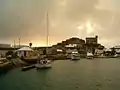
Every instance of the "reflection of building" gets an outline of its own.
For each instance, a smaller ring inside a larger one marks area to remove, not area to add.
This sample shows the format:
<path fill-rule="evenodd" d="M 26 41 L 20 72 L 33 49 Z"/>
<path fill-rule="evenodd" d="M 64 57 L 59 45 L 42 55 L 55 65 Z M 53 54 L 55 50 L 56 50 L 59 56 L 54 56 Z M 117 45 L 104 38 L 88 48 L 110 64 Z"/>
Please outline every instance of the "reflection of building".
<path fill-rule="evenodd" d="M 97 48 L 98 44 L 98 36 L 94 36 L 96 37 L 87 37 L 86 40 L 86 51 L 89 52 L 93 52 L 91 53 L 95 54 L 95 49 Z"/>

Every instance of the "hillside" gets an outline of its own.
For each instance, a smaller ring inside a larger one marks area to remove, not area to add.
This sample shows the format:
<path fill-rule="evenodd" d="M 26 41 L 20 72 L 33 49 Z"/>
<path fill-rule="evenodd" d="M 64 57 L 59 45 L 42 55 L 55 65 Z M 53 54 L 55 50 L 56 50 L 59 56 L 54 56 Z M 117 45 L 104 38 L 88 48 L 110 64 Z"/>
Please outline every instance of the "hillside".
<path fill-rule="evenodd" d="M 66 40 L 61 42 L 62 43 L 58 43 L 55 45 L 52 46 L 63 46 L 64 48 L 65 45 L 74 44 L 79 44 L 84 45 L 85 43 L 85 41 L 81 39 L 75 37 L 71 37 L 73 38 L 70 38 Z"/>

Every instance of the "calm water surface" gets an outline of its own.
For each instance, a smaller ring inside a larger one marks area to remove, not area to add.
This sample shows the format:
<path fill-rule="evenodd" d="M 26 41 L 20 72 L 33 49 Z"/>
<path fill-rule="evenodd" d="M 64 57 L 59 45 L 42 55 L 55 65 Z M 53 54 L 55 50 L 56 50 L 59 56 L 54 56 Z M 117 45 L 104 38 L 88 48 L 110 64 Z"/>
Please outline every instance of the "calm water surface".
<path fill-rule="evenodd" d="M 98 59 L 90 60 L 82 59 L 78 61 L 73 61 L 67 60 L 65 61 L 61 60 L 53 62 L 52 67 L 51 69 L 45 70 L 40 70 L 38 71 L 35 69 L 30 70 L 25 72 L 21 71 L 21 69 L 20 68 L 12 70 L 6 73 L 2 74 L 0 74 L 0 90 L 120 90 L 120 59 L 114 59 L 110 58 L 112 59 Z"/>

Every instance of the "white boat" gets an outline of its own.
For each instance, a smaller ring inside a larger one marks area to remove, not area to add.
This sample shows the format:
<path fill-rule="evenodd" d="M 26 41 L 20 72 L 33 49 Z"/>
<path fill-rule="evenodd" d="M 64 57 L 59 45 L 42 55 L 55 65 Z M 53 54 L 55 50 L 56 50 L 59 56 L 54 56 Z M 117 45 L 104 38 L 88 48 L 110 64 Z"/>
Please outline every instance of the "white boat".
<path fill-rule="evenodd" d="M 38 60 L 37 64 L 34 66 L 38 69 L 51 68 L 52 67 L 51 62 L 51 60 L 49 60 L 46 58 L 47 54 L 47 47 L 46 49 L 46 56 L 40 60 Z M 48 42 L 49 38 L 48 35 L 49 37 L 48 28 L 49 30 L 48 23 L 48 12 L 46 15 L 46 30 L 47 34 L 45 35 L 47 35 L 46 40 L 47 38 L 46 42 L 47 40 L 47 45 L 48 47 Z"/>
<path fill-rule="evenodd" d="M 120 58 L 120 54 L 116 54 L 115 53 L 114 58 Z"/>
<path fill-rule="evenodd" d="M 87 55 L 87 57 L 85 58 L 90 59 L 94 59 L 94 55 L 93 54 L 88 52 Z"/>
<path fill-rule="evenodd" d="M 72 52 L 71 55 L 71 59 L 74 60 L 80 60 L 80 54 L 76 51 L 77 52 Z"/>
<path fill-rule="evenodd" d="M 37 69 L 42 69 L 51 68 L 52 67 L 51 62 L 52 61 L 48 60 L 44 59 L 46 60 L 39 60 L 35 66 Z"/>
<path fill-rule="evenodd" d="M 113 56 L 116 58 L 120 58 L 120 50 L 116 50 L 116 54 Z"/>

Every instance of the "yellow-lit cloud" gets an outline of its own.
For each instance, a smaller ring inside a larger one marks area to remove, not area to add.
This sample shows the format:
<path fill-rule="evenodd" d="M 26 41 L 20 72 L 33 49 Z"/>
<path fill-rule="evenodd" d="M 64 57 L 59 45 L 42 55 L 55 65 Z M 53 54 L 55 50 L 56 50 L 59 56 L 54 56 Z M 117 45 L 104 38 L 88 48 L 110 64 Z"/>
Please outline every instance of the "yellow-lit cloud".
<path fill-rule="evenodd" d="M 55 44 L 73 36 L 77 36 L 80 38 L 84 38 L 89 35 L 99 35 L 100 38 L 102 37 L 101 42 L 103 39 L 107 40 L 107 41 L 112 39 L 113 40 L 115 39 L 116 43 L 120 42 L 119 36 L 120 36 L 119 30 L 120 26 L 120 13 L 119 11 L 120 7 L 120 3 L 119 5 L 120 0 L 18 0 L 0 0 L 0 42 L 3 43 L 9 43 L 13 43 L 14 39 L 22 38 L 21 43 L 22 44 L 28 44 L 30 39 L 33 44 L 34 45 L 38 45 L 42 46 L 46 45 L 46 41 L 45 20 L 45 13 L 48 9 L 49 13 L 49 35 L 50 39 L 49 40 L 49 44 Z M 100 43 L 104 43 L 106 42 L 102 42 Z M 111 42 L 115 43 L 114 41 Z"/>
<path fill-rule="evenodd" d="M 88 35 L 92 35 L 94 32 L 94 28 L 91 22 L 92 21 L 87 21 L 86 23 L 86 27 L 87 33 Z"/>

